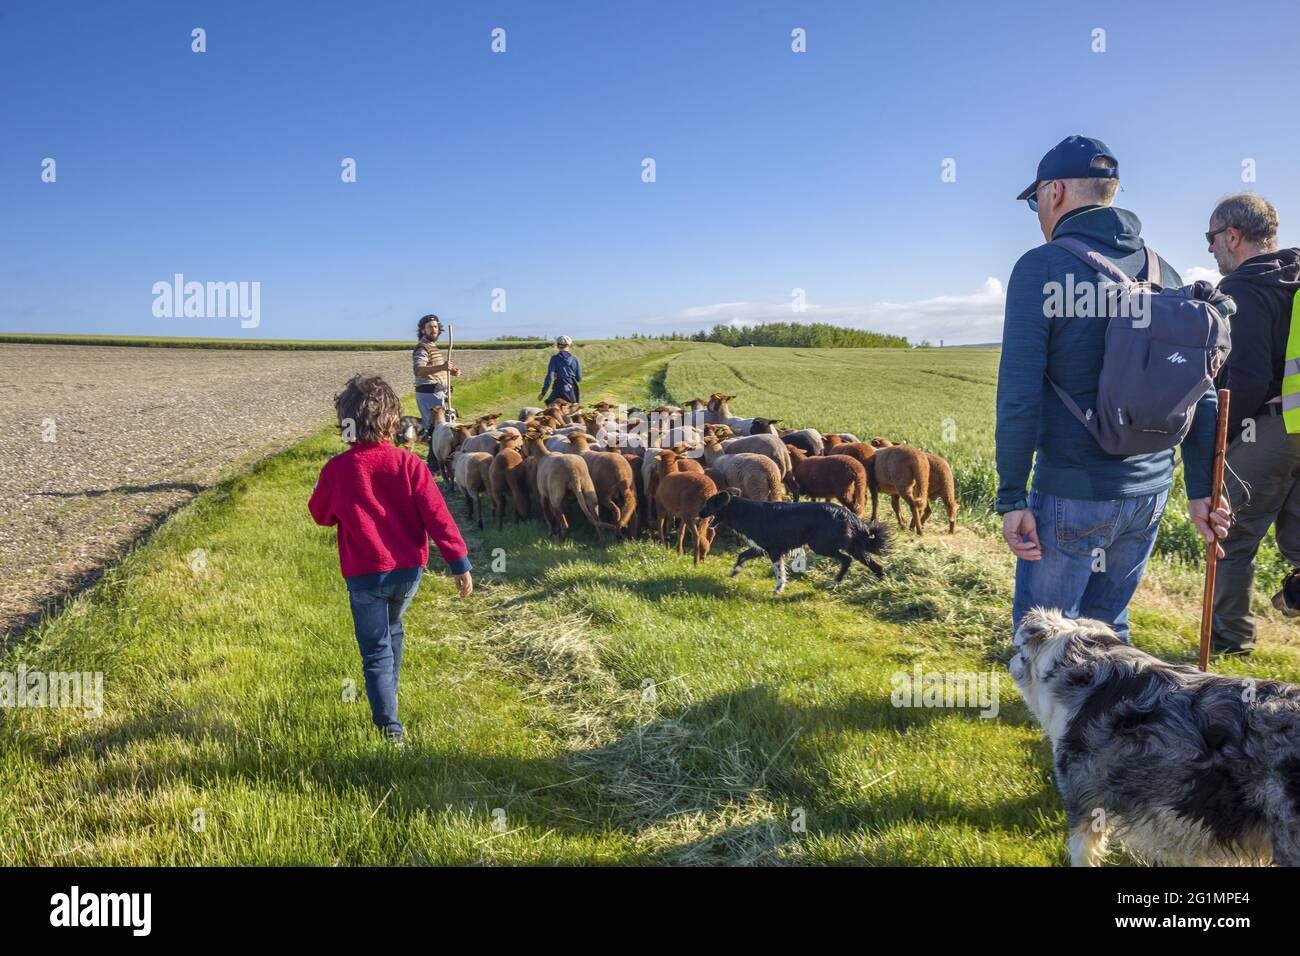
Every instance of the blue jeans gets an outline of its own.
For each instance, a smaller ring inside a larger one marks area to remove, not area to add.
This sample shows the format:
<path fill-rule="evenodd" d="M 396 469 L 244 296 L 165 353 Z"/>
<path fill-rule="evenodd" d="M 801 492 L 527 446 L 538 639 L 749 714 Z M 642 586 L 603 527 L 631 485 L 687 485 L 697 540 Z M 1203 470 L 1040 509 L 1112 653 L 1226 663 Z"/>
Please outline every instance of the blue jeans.
<path fill-rule="evenodd" d="M 1137 588 L 1154 545 L 1169 492 L 1105 501 L 1069 499 L 1032 491 L 1028 502 L 1035 519 L 1043 557 L 1036 561 L 1017 560 L 1013 614 L 1013 629 L 1033 607 L 1058 608 L 1067 618 L 1092 618 L 1108 624 L 1125 642 L 1129 642 L 1128 605 Z"/>
<path fill-rule="evenodd" d="M 381 584 L 376 587 L 348 591 L 356 638 L 362 659 L 365 686 L 374 724 L 385 732 L 402 733 L 402 727 L 397 715 L 397 696 L 404 635 L 402 617 L 418 590 L 420 581 L 418 575 L 415 580 Z"/>

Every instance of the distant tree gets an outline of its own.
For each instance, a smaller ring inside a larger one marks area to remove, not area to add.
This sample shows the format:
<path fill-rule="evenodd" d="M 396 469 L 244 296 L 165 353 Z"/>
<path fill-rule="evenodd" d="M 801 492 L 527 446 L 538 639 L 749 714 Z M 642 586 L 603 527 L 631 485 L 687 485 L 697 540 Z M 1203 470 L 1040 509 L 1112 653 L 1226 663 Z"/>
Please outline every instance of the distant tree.
<path fill-rule="evenodd" d="M 909 344 L 906 337 L 841 327 L 823 323 L 805 323 L 773 322 L 747 327 L 738 327 L 720 324 L 707 331 L 701 330 L 688 337 L 691 341 L 712 342 L 734 347 L 747 346 L 822 348 L 908 348 Z"/>

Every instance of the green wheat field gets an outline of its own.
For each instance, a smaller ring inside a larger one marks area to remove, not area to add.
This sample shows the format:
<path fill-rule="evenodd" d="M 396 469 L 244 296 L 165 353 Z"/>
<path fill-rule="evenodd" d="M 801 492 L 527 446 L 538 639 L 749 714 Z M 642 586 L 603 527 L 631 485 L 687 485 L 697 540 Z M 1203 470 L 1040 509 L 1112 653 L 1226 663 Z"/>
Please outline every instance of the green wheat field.
<path fill-rule="evenodd" d="M 836 592 L 820 558 L 774 598 L 770 567 L 755 561 L 735 580 L 726 577 L 736 547 L 723 533 L 703 566 L 647 540 L 600 549 L 581 525 L 564 545 L 546 538 L 537 522 L 480 532 L 461 520 L 475 566 L 476 594 L 459 601 L 445 573 L 429 574 L 408 614 L 401 706 L 410 746 L 392 750 L 372 728 L 363 693 L 348 701 L 345 686 L 362 678 L 332 532 L 312 525 L 305 504 L 321 465 L 342 447 L 321 408 L 321 432 L 207 491 L 4 656 L 0 669 L 103 671 L 106 708 L 97 720 L 63 710 L 0 710 L 0 864 L 302 865 L 651 864 L 1065 865 L 1065 816 L 1050 780 L 1050 753 L 1007 676 L 1012 560 L 992 529 L 995 351 L 742 348 L 644 341 L 584 344 L 584 399 L 643 403 L 729 392 L 735 413 L 915 443 L 952 461 L 963 513 L 955 536 L 934 519 L 924 539 L 900 533 L 883 582 L 856 568 Z M 1133 613 L 1135 643 L 1170 660 L 1193 660 L 1199 609 L 1198 550 L 1177 505 L 1171 511 Z M 984 718 L 977 709 L 894 707 L 893 676 L 916 669 L 997 676 L 998 714 Z M 548 353 L 510 358 L 455 390 L 462 418 L 497 410 L 511 415 L 533 399 Z M 1227 672 L 1300 680 L 1300 644 L 1290 626 L 1262 608 L 1281 561 L 1270 544 L 1261 553 L 1261 648 L 1253 659 L 1218 665 Z"/>

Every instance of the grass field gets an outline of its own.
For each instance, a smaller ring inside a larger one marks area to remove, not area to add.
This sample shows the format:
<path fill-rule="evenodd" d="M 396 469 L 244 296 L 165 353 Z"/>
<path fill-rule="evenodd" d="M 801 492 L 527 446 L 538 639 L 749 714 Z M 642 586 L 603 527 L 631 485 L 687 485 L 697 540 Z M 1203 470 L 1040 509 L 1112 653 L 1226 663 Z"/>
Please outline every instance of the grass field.
<path fill-rule="evenodd" d="M 978 514 L 954 535 L 901 536 L 884 582 L 855 571 L 835 593 L 819 560 L 774 598 L 769 568 L 752 565 L 735 581 L 724 576 L 735 548 L 722 536 L 702 567 L 648 541 L 600 550 L 582 529 L 563 545 L 543 537 L 536 523 L 468 534 L 478 590 L 459 602 L 444 574 L 429 575 L 408 615 L 401 712 L 412 742 L 404 752 L 388 749 L 371 728 L 364 696 L 349 702 L 344 688 L 361 675 L 331 532 L 311 525 L 304 505 L 322 463 L 341 446 L 328 430 L 204 494 L 4 659 L 4 668 L 105 671 L 106 712 L 96 721 L 59 710 L 9 710 L 0 720 L 0 862 L 82 864 L 768 863 L 1053 865 L 1066 862 L 1063 812 L 1050 780 L 1050 754 L 1005 672 L 1012 562 Z M 922 442 L 951 456 L 960 473 L 990 459 L 994 355 L 980 352 L 820 352 L 618 343 L 584 349 L 584 398 L 632 401 L 735 391 L 737 412 Z M 1163 559 L 1154 563 L 1133 610 L 1136 643 L 1172 660 L 1191 660 L 1197 623 L 1196 573 Z M 998 715 L 984 719 L 977 709 L 894 707 L 894 676 L 915 669 L 998 678 Z M 500 374 L 456 388 L 461 414 L 507 411 L 534 398 L 542 356 L 514 359 Z M 1300 656 L 1278 627 L 1251 661 L 1225 662 L 1222 671 L 1300 680 Z M 957 425 L 945 446 L 945 418 Z"/>

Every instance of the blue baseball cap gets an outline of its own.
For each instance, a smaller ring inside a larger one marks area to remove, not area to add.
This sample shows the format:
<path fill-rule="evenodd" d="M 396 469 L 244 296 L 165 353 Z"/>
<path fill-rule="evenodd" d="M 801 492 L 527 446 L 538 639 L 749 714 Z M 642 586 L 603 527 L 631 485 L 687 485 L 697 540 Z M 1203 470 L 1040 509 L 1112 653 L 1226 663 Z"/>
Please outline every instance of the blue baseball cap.
<path fill-rule="evenodd" d="M 1111 150 L 1100 140 L 1072 134 L 1047 152 L 1038 165 L 1036 179 L 1016 199 L 1025 200 L 1034 195 L 1040 183 L 1051 180 L 1094 178 L 1118 178 L 1118 161 Z M 1113 168 L 1093 167 L 1092 162 L 1099 157 L 1107 157 L 1115 163 Z"/>

